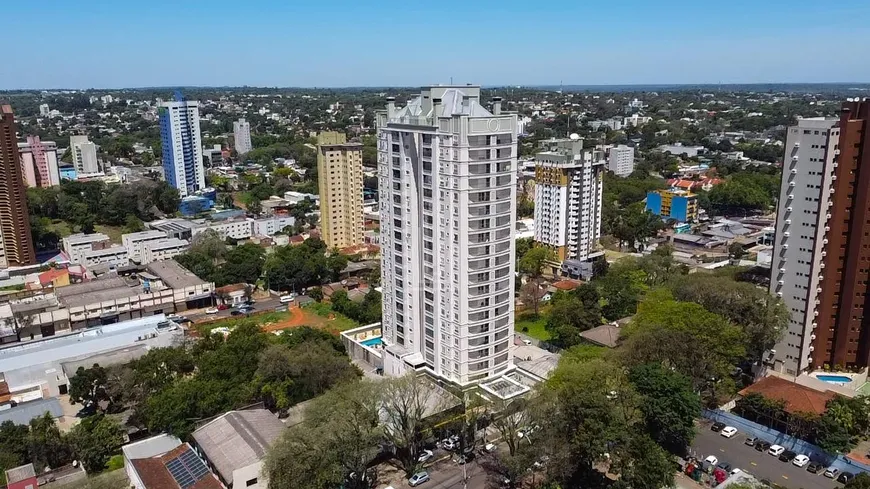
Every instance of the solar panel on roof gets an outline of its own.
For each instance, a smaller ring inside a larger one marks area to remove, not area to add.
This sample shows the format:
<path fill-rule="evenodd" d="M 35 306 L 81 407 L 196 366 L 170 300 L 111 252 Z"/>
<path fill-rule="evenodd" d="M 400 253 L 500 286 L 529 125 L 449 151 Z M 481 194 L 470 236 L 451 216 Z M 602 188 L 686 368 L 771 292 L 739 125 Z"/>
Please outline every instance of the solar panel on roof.
<path fill-rule="evenodd" d="M 208 469 L 200 458 L 191 450 L 185 450 L 181 454 L 165 463 L 166 468 L 179 486 L 183 489 L 188 489 L 202 479 L 209 473 Z"/>

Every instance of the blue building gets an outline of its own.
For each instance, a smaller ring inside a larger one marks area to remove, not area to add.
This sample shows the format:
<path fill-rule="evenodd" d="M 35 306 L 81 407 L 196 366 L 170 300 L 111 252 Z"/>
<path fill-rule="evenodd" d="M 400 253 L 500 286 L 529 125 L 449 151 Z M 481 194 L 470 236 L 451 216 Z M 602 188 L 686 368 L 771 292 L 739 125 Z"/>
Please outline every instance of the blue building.
<path fill-rule="evenodd" d="M 168 184 L 177 189 L 181 197 L 186 197 L 206 188 L 202 151 L 199 119 L 198 102 L 184 100 L 180 93 L 176 93 L 176 100 L 159 104 L 159 111 L 164 177 Z"/>
<path fill-rule="evenodd" d="M 203 195 L 193 195 L 181 199 L 179 206 L 179 210 L 183 216 L 193 216 L 200 213 L 208 211 L 214 207 L 214 201 Z"/>
<path fill-rule="evenodd" d="M 687 191 L 675 189 L 661 190 L 647 192 L 646 209 L 664 219 L 673 219 L 681 223 L 692 222 L 696 222 L 698 218 L 698 209 L 697 196 Z"/>

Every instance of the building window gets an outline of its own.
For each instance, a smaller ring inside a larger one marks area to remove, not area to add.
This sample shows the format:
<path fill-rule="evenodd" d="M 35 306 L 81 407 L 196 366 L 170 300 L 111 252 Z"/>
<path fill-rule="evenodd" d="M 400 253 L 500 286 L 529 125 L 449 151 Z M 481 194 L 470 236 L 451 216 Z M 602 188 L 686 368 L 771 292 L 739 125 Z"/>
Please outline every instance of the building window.
<path fill-rule="evenodd" d="M 258 479 L 256 478 L 254 478 L 247 481 L 246 482 L 246 487 L 250 487 L 255 485 L 258 483 Z"/>

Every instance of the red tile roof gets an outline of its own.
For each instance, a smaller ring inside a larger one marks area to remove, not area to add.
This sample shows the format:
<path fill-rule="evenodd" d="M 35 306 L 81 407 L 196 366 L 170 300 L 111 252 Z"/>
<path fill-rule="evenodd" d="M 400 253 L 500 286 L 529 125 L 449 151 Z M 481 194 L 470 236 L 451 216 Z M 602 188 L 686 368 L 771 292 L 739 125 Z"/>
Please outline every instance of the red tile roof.
<path fill-rule="evenodd" d="M 41 286 L 46 286 L 52 283 L 56 279 L 65 275 L 69 273 L 66 269 L 50 269 L 38 275 Z"/>
<path fill-rule="evenodd" d="M 235 284 L 229 284 L 215 289 L 215 292 L 219 294 L 228 294 L 234 292 L 241 291 L 245 291 L 246 284 L 240 283 Z"/>
<path fill-rule="evenodd" d="M 785 411 L 791 413 L 810 413 L 821 414 L 825 412 L 827 402 L 839 395 L 831 391 L 822 392 L 775 376 L 768 376 L 740 391 L 741 396 L 755 393 L 772 400 L 780 400 L 785 402 Z"/>
<path fill-rule="evenodd" d="M 165 464 L 188 450 L 192 450 L 189 444 L 185 443 L 162 455 L 157 457 L 129 460 L 132 464 L 142 481 L 145 488 L 150 489 L 180 489 L 180 487 L 170 473 Z M 204 477 L 188 489 L 223 489 L 222 485 L 213 473 L 209 473 Z"/>
<path fill-rule="evenodd" d="M 553 287 L 560 290 L 569 291 L 574 289 L 583 284 L 580 281 L 571 279 L 563 279 L 552 284 Z"/>

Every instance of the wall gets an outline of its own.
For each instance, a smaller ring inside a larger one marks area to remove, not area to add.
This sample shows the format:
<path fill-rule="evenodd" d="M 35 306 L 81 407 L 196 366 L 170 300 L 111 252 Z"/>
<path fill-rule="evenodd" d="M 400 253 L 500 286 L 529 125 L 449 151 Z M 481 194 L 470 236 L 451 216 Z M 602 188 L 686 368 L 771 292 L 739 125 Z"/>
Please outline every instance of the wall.
<path fill-rule="evenodd" d="M 736 428 L 744 435 L 756 436 L 763 439 L 799 453 L 808 455 L 814 460 L 823 460 L 828 466 L 835 467 L 841 470 L 856 473 L 863 471 L 870 474 L 870 466 L 847 458 L 841 455 L 833 456 L 827 453 L 816 445 L 742 418 L 735 414 L 717 410 L 704 410 L 701 415 L 708 419 L 721 422 Z"/>

